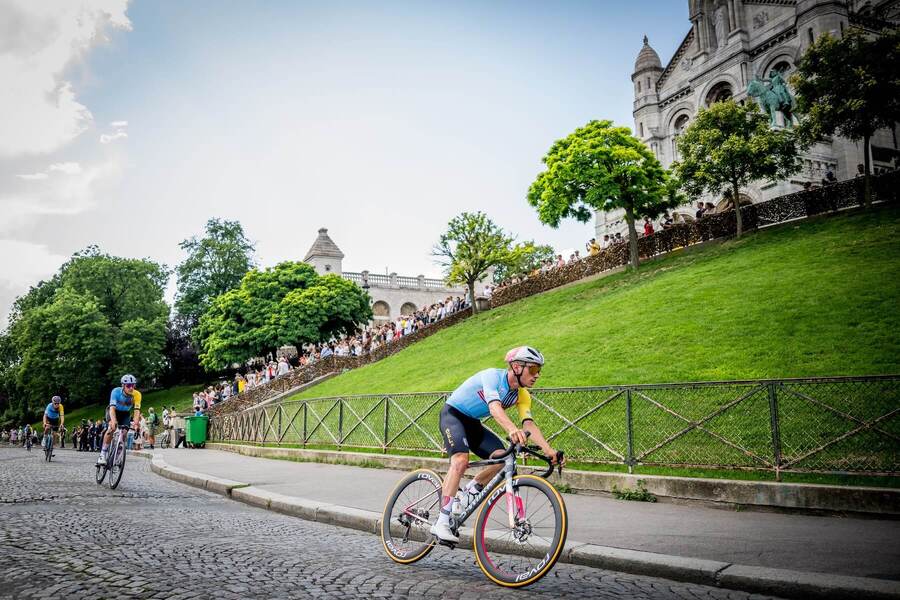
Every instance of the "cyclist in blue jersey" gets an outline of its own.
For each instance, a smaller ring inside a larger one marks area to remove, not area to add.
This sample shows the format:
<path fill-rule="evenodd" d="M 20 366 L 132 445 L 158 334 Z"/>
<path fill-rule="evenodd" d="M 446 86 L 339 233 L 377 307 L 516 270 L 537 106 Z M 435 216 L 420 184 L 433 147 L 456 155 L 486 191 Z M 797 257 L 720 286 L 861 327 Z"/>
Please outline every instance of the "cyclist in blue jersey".
<path fill-rule="evenodd" d="M 61 434 L 59 432 L 64 422 L 64 409 L 60 395 L 54 395 L 46 407 L 43 416 L 43 421 L 44 435 L 46 436 L 48 428 L 58 441 Z M 60 443 L 57 441 L 56 444 Z"/>
<path fill-rule="evenodd" d="M 96 464 L 105 465 L 107 458 L 107 451 L 113 435 L 117 430 L 118 426 L 129 427 L 132 418 L 131 411 L 133 407 L 135 420 L 139 422 L 141 417 L 140 409 L 142 397 L 140 392 L 136 388 L 136 379 L 133 375 L 127 374 L 121 378 L 121 387 L 114 388 L 111 393 L 107 415 L 108 425 L 104 434 L 101 452 Z"/>
<path fill-rule="evenodd" d="M 545 359 L 540 352 L 528 345 L 511 349 L 506 355 L 507 369 L 487 369 L 479 372 L 469 378 L 451 394 L 442 409 L 439 422 L 444 444 L 450 459 L 450 466 L 443 483 L 440 515 L 430 532 L 442 541 L 458 543 L 459 539 L 450 528 L 450 512 L 454 498 L 459 497 L 463 510 L 471 503 L 473 498 L 504 465 L 500 464 L 484 468 L 459 492 L 460 479 L 468 467 L 470 451 L 485 460 L 506 450 L 504 442 L 481 423 L 481 419 L 491 416 L 508 434 L 511 441 L 521 445 L 526 443 L 526 431 L 530 433 L 530 440 L 539 446 L 545 454 L 556 462 L 557 452 L 549 445 L 534 421 L 531 412 L 531 396 L 526 388 L 532 387 L 539 377 Z M 514 424 L 504 410 L 516 405 L 522 428 Z"/>

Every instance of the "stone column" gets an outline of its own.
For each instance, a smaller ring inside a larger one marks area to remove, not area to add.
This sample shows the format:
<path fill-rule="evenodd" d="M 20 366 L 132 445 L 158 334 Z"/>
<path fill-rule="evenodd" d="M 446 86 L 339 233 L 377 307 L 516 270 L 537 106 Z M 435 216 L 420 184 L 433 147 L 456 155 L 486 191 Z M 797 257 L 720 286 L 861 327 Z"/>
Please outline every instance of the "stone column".
<path fill-rule="evenodd" d="M 425 289 L 425 279 L 424 275 L 419 275 L 417 276 L 418 284 L 418 289 L 423 290 Z"/>
<path fill-rule="evenodd" d="M 389 284 L 391 288 L 399 288 L 398 277 L 397 273 L 396 272 L 392 272 L 389 276 L 390 282 L 390 284 Z"/>

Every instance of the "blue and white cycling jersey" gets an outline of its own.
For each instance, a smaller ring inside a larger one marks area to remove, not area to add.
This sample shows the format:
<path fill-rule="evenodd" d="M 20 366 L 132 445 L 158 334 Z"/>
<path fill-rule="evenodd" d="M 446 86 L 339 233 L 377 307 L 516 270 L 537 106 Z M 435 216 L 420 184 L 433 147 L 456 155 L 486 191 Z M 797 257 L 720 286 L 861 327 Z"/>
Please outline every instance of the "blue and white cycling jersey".
<path fill-rule="evenodd" d="M 44 413 L 48 418 L 53 419 L 59 419 L 61 414 L 64 410 L 62 404 L 59 404 L 59 409 L 55 408 L 52 402 L 47 405 Z"/>
<path fill-rule="evenodd" d="M 508 408 L 516 404 L 521 420 L 532 419 L 531 408 L 531 396 L 526 388 L 510 389 L 505 369 L 490 368 L 479 372 L 469 378 L 451 394 L 446 403 L 468 416 L 477 419 L 481 419 L 490 415 L 489 403 L 493 401 L 500 401 L 503 408 Z"/>
<path fill-rule="evenodd" d="M 115 406 L 117 411 L 124 412 L 129 411 L 133 408 L 140 410 L 142 397 L 140 392 L 137 390 L 133 390 L 132 395 L 129 395 L 124 392 L 122 387 L 117 387 L 112 390 L 109 403 L 109 406 Z"/>

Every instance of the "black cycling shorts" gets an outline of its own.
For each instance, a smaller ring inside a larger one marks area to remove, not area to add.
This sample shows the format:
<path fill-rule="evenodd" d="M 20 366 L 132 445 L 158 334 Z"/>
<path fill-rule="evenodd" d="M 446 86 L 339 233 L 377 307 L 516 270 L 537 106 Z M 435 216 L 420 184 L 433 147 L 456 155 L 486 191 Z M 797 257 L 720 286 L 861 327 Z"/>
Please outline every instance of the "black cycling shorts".
<path fill-rule="evenodd" d="M 50 427 L 53 431 L 59 427 L 60 418 L 54 418 L 47 416 L 47 420 Z"/>
<path fill-rule="evenodd" d="M 471 452 L 483 459 L 488 459 L 494 451 L 505 449 L 505 445 L 499 437 L 483 425 L 480 420 L 468 416 L 446 403 L 441 410 L 439 422 L 445 448 L 449 456 L 458 453 L 467 453 Z"/>
<path fill-rule="evenodd" d="M 116 419 L 119 427 L 130 427 L 132 416 L 131 411 L 123 411 L 115 410 Z M 105 420 L 108 424 L 109 420 L 108 411 Z"/>

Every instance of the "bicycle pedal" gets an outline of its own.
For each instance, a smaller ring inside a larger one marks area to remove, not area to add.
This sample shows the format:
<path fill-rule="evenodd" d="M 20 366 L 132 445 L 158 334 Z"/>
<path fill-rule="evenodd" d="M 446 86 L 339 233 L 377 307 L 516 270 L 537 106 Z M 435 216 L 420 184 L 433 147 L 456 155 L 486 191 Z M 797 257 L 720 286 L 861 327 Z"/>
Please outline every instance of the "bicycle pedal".
<path fill-rule="evenodd" d="M 447 547 L 454 550 L 457 544 L 453 542 L 442 540 L 438 538 L 436 538 L 439 544 Z"/>

